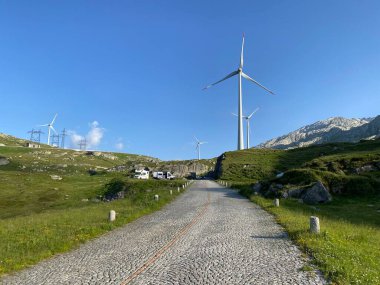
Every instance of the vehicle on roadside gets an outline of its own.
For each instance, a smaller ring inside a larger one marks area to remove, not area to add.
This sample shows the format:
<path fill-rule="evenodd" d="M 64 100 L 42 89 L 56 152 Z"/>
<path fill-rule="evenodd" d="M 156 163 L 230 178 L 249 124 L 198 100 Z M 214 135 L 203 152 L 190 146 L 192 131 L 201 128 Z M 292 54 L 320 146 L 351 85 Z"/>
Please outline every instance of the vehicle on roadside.
<path fill-rule="evenodd" d="M 163 172 L 159 171 L 157 172 L 153 172 L 153 178 L 158 179 L 166 179 L 170 180 L 175 179 L 175 176 L 169 172 Z"/>
<path fill-rule="evenodd" d="M 147 170 L 135 170 L 135 173 L 134 178 L 139 179 L 149 179 L 149 171 Z"/>

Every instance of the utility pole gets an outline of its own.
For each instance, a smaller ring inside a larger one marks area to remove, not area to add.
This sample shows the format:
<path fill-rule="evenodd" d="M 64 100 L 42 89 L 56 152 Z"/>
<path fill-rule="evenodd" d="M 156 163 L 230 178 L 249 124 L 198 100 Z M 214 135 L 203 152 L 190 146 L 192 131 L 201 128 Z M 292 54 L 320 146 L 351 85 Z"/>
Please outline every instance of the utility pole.
<path fill-rule="evenodd" d="M 64 128 L 61 135 L 61 148 L 64 149 L 65 147 L 65 138 L 67 135 L 66 129 Z"/>
<path fill-rule="evenodd" d="M 80 150 L 86 150 L 87 142 L 85 138 L 83 139 L 81 139 L 81 141 L 79 143 Z"/>
<path fill-rule="evenodd" d="M 27 132 L 30 133 L 30 141 L 38 143 L 40 143 L 40 135 L 44 133 L 40 130 L 35 130 L 33 129 L 30 131 Z"/>

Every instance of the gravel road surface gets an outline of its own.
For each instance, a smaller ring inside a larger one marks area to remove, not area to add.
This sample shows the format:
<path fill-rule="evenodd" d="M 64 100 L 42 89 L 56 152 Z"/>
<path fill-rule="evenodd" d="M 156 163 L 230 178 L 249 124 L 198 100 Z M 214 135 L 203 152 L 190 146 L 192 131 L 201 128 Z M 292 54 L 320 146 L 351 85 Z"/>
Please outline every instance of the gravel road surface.
<path fill-rule="evenodd" d="M 326 284 L 317 272 L 300 270 L 307 262 L 298 249 L 289 239 L 283 229 L 275 223 L 273 217 L 232 190 L 223 187 L 211 181 L 203 180 L 194 183 L 186 192 L 169 205 L 159 211 L 135 221 L 85 244 L 71 252 L 59 255 L 13 275 L 7 276 L 0 280 L 0 284 L 55 284 L 178 284 Z"/>

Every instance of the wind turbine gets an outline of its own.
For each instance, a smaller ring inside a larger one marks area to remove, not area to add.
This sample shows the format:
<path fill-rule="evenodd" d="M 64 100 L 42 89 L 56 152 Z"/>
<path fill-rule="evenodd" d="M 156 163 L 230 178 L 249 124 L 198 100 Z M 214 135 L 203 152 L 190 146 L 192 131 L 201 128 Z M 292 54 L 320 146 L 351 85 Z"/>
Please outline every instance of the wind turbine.
<path fill-rule="evenodd" d="M 195 137 L 194 137 L 196 141 L 196 148 L 198 152 L 198 160 L 200 160 L 200 145 L 207 143 L 208 142 L 204 142 L 200 141 Z"/>
<path fill-rule="evenodd" d="M 250 115 L 246 116 L 243 115 L 243 118 L 246 120 L 247 124 L 247 149 L 249 149 L 250 145 L 250 120 L 254 113 L 255 114 L 259 109 L 260 108 L 256 108 Z M 237 115 L 233 113 L 231 113 L 235 116 L 239 116 Z"/>
<path fill-rule="evenodd" d="M 243 120 L 242 109 L 242 76 L 246 79 L 251 81 L 260 87 L 272 94 L 275 94 L 270 90 L 268 89 L 252 78 L 243 72 L 243 60 L 244 38 L 244 33 L 243 35 L 242 44 L 239 68 L 235 71 L 232 72 L 222 79 L 210 85 L 206 86 L 203 90 L 207 89 L 227 79 L 236 75 L 238 75 L 238 142 L 237 149 L 239 150 L 244 149 L 243 129 L 242 118 Z"/>
<path fill-rule="evenodd" d="M 53 130 L 55 134 L 56 133 L 57 135 L 57 133 L 53 126 L 54 123 L 58 114 L 55 114 L 55 115 L 52 121 L 50 122 L 52 123 L 41 125 L 38 126 L 44 127 L 48 127 L 48 137 L 47 144 L 50 145 L 50 131 Z"/>

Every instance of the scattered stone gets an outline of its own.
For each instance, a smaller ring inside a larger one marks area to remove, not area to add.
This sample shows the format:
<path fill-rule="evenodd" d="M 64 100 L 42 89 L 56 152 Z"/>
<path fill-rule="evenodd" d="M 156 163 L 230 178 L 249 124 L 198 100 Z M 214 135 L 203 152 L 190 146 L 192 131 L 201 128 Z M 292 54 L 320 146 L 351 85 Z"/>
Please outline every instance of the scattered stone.
<path fill-rule="evenodd" d="M 159 200 L 159 195 L 155 194 L 157 195 L 154 195 L 154 200 L 157 201 Z"/>
<path fill-rule="evenodd" d="M 10 163 L 9 160 L 4 157 L 0 157 L 0 166 L 6 165 Z"/>
<path fill-rule="evenodd" d="M 331 195 L 323 184 L 322 182 L 318 181 L 311 187 L 304 190 L 301 197 L 304 203 L 309 204 L 315 204 L 328 202 L 332 200 L 332 199 Z"/>
<path fill-rule="evenodd" d="M 88 202 L 89 200 L 90 199 L 85 199 L 87 198 L 80 200 L 83 202 Z"/>
<path fill-rule="evenodd" d="M 259 182 L 255 183 L 252 187 L 252 191 L 255 193 L 260 193 L 262 189 L 262 184 Z"/>
<path fill-rule="evenodd" d="M 267 192 L 266 190 L 265 196 L 269 198 L 272 197 L 280 197 L 282 194 L 283 185 L 281 184 L 271 184 L 268 190 Z"/>
<path fill-rule="evenodd" d="M 299 198 L 301 196 L 303 189 L 291 189 L 286 193 L 288 193 L 288 197 L 293 198 Z"/>
<path fill-rule="evenodd" d="M 56 180 L 62 180 L 63 178 L 61 176 L 55 175 L 50 175 L 51 179 Z"/>
<path fill-rule="evenodd" d="M 284 172 L 281 172 L 277 174 L 276 177 L 276 178 L 280 178 L 284 176 Z"/>
<path fill-rule="evenodd" d="M 376 171 L 377 169 L 372 165 L 364 165 L 364 166 L 357 168 L 356 168 L 354 172 L 357 174 L 359 174 L 365 172 Z"/>

